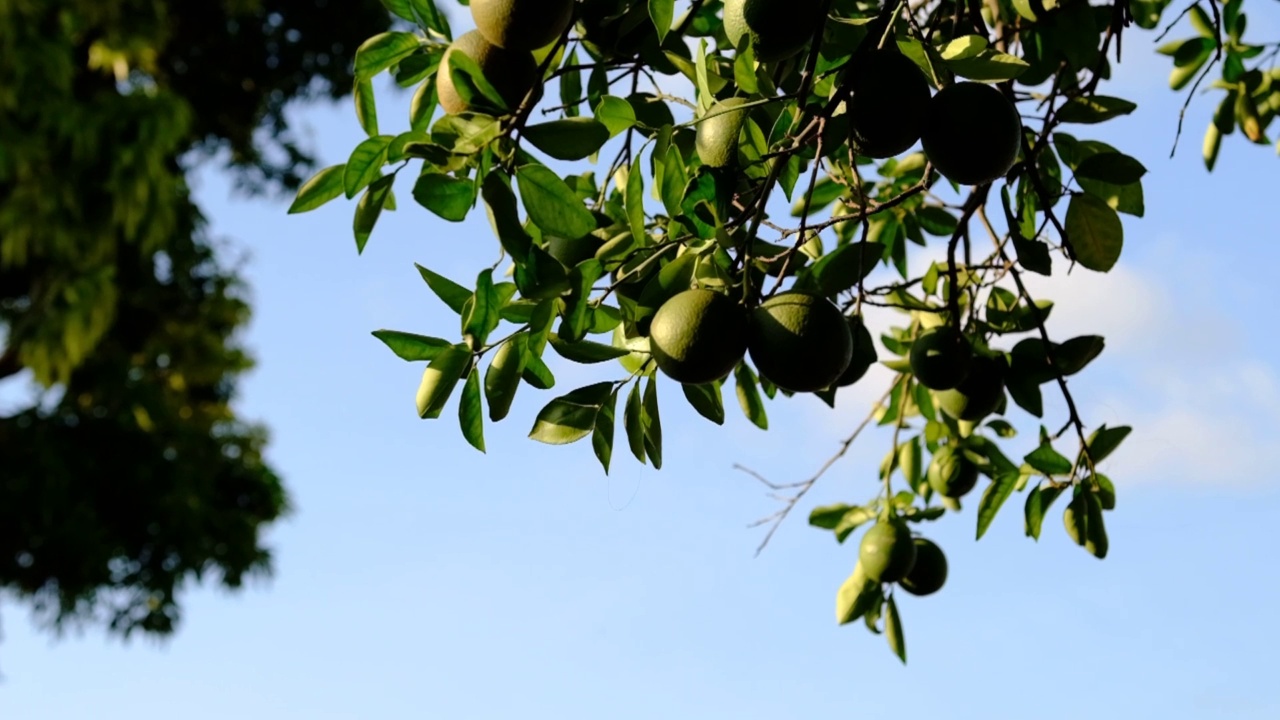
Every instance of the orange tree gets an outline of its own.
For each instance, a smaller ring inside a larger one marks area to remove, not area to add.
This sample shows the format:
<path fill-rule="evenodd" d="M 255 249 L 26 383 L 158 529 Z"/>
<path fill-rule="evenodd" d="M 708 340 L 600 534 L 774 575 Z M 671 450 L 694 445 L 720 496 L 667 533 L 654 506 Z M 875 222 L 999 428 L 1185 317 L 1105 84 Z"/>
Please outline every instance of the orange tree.
<path fill-rule="evenodd" d="M 370 37 L 355 54 L 355 111 L 368 135 L 343 164 L 323 169 L 302 186 L 290 211 L 304 213 L 341 195 L 354 200 L 356 250 L 362 251 L 401 171 L 415 172 L 413 199 L 444 220 L 458 222 L 482 204 L 498 241 L 500 260 L 465 285 L 418 266 L 429 288 L 460 317 L 460 333 L 374 332 L 403 359 L 427 363 L 416 399 L 421 418 L 438 419 L 453 396 L 465 440 L 484 451 L 484 424 L 504 419 L 519 388 L 557 390 L 532 422 L 531 439 L 557 445 L 587 440 L 607 473 L 618 437 L 637 461 L 662 467 L 659 386 L 673 387 L 708 421 L 724 422 L 723 383 L 731 381 L 742 411 L 766 429 L 766 401 L 811 392 L 834 407 L 837 388 L 857 383 L 876 361 L 895 371 L 888 388 L 824 470 L 873 422 L 893 430 L 872 499 L 814 509 L 809 521 L 843 542 L 862 526 L 858 560 L 836 597 L 839 624 L 862 620 L 906 662 L 896 591 L 930 595 L 946 582 L 946 555 L 917 530 L 976 495 L 977 538 L 1014 493 L 1025 493 L 1025 533 L 1036 539 L 1055 502 L 1070 539 L 1100 559 L 1107 555 L 1106 513 L 1115 507 L 1114 483 L 1097 466 L 1130 434 L 1129 426 L 1092 426 L 1079 412 L 1067 383 L 1105 348 L 1102 336 L 1051 338 L 1045 326 L 1054 303 L 1029 294 L 1024 276 L 1075 267 L 1107 273 L 1122 255 L 1122 214 L 1143 215 L 1142 163 L 1089 135 L 1095 125 L 1132 112 L 1136 104 L 1104 92 L 1128 27 L 1156 28 L 1168 2 L 1129 0 L 1094 6 L 1083 0 L 903 0 L 881 4 L 859 0 L 659 0 L 471 0 L 475 30 L 456 35 L 433 0 L 382 0 L 407 28 Z M 1217 69 L 1220 103 L 1204 137 L 1204 161 L 1211 170 L 1223 136 L 1235 130 L 1258 144 L 1280 106 L 1279 45 L 1246 42 L 1242 0 L 1187 5 L 1195 36 L 1159 48 L 1172 57 L 1171 88 L 1193 92 Z M 1043 419 L 1036 448 L 1017 461 L 1000 450 L 1015 411 L 1042 418 L 1045 389 L 1063 395 L 1066 417 Z M 414 92 L 406 128 L 392 135 L 378 121 L 371 80 L 385 71 Z M 546 349 L 572 363 L 619 362 L 618 379 L 559 392 Z M 875 339 L 863 318 L 893 312 L 901 321 Z M 776 527 L 823 473 L 795 488 L 772 523 Z M 935 249 L 923 273 L 909 273 L 908 256 Z"/>

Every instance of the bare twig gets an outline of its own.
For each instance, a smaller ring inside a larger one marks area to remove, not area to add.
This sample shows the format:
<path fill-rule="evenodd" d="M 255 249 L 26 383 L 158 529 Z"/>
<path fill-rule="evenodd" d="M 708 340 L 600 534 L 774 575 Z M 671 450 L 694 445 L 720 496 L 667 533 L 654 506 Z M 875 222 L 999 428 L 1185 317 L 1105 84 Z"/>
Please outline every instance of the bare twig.
<path fill-rule="evenodd" d="M 755 552 L 755 556 L 759 556 L 787 516 L 825 473 L 840 459 L 845 455 L 861 433 L 872 421 L 879 406 L 891 395 L 893 388 L 898 383 L 895 377 L 895 383 L 875 404 L 869 414 L 859 424 L 849 436 L 842 441 L 839 450 L 829 458 L 824 463 L 813 476 L 802 482 L 780 485 L 770 482 L 757 473 L 735 463 L 734 468 L 750 475 L 772 489 L 789 489 L 796 488 L 797 492 L 781 501 L 786 505 L 771 515 L 753 523 L 748 527 L 757 527 L 771 522 L 773 523 Z"/>

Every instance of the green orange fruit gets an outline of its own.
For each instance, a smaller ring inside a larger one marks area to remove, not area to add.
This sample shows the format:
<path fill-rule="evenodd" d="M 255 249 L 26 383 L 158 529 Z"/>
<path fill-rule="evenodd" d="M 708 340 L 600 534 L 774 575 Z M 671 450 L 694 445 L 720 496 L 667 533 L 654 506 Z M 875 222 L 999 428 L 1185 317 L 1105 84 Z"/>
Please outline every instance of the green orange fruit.
<path fill-rule="evenodd" d="M 460 52 L 475 62 L 488 82 L 505 101 L 509 109 L 513 110 L 520 105 L 527 93 L 537 85 L 537 64 L 530 52 L 506 50 L 491 43 L 476 29 L 458 36 L 445 51 L 436 78 L 439 103 L 447 113 L 456 114 L 475 109 L 472 104 L 460 95 L 453 81 L 450 62 L 452 54 Z"/>
<path fill-rule="evenodd" d="M 574 0 L 470 0 L 470 10 L 477 29 L 491 44 L 512 51 L 533 51 L 544 47 L 555 41 L 569 25 L 573 15 Z"/>
<path fill-rule="evenodd" d="M 863 377 L 872 365 L 878 361 L 878 356 L 874 340 L 860 315 L 847 316 L 853 345 L 853 349 L 849 365 L 836 382 L 837 386 L 843 387 L 852 385 Z"/>
<path fill-rule="evenodd" d="M 969 493 L 976 485 L 979 475 L 979 470 L 976 464 L 963 454 L 963 450 L 955 445 L 942 445 L 934 453 L 926 473 L 926 477 L 931 488 L 943 497 L 958 499 Z"/>
<path fill-rule="evenodd" d="M 685 384 L 699 384 L 721 379 L 730 373 L 745 354 L 748 333 L 746 314 L 742 307 L 723 294 L 704 289 L 691 289 L 677 294 L 664 303 L 654 316 L 649 328 L 650 350 L 660 370 L 672 379 Z"/>
<path fill-rule="evenodd" d="M 910 572 L 916 560 L 917 551 L 905 522 L 894 520 L 877 522 L 863 535 L 859 550 L 859 560 L 868 579 L 878 582 L 890 583 L 899 581 Z"/>
<path fill-rule="evenodd" d="M 911 569 L 898 583 L 906 591 L 914 595 L 921 596 L 929 595 L 939 590 L 944 586 L 948 572 L 948 565 L 945 555 L 938 545 L 925 538 L 915 538 L 913 542 L 916 550 L 916 559 Z"/>
<path fill-rule="evenodd" d="M 748 101 L 744 97 L 731 97 L 712 104 L 708 109 L 702 121 L 697 124 L 695 147 L 703 164 L 712 167 L 723 167 L 736 164 L 740 132 L 747 116 L 747 110 L 739 108 Z"/>
<path fill-rule="evenodd" d="M 726 0 L 723 17 L 726 36 L 736 49 L 740 47 L 745 37 L 750 36 L 756 59 L 761 62 L 776 62 L 794 56 L 806 47 L 814 35 L 822 6 L 821 0 Z"/>
<path fill-rule="evenodd" d="M 859 155 L 875 158 L 888 158 L 906 151 L 920 139 L 931 97 L 928 81 L 913 61 L 895 49 L 877 49 L 862 55 L 855 55 L 849 73 L 849 89 L 851 93 L 848 105 L 851 144 Z"/>
<path fill-rule="evenodd" d="M 918 382 L 932 390 L 944 390 L 956 387 L 964 380 L 969 372 L 973 359 L 972 346 L 960 331 L 948 325 L 927 329 L 919 335 L 912 344 L 909 355 L 909 365 Z"/>
<path fill-rule="evenodd" d="M 925 153 L 936 169 L 948 179 L 963 185 L 978 185 L 993 181 L 1005 175 L 1016 161 L 1022 141 L 1022 121 L 1016 107 L 994 86 L 976 82 L 957 82 L 939 91 L 930 101 L 921 138 Z"/>
<path fill-rule="evenodd" d="M 797 291 L 789 291 L 773 296 L 751 312 L 748 352 L 758 371 L 779 388 L 793 392 L 811 392 L 828 388 L 838 380 L 849 365 L 853 350 L 853 341 L 848 321 L 838 308 L 824 297 Z"/>
<path fill-rule="evenodd" d="M 998 409 L 1004 394 L 1004 375 L 1006 365 L 1002 359 L 977 354 L 974 358 L 966 378 L 955 388 L 940 391 L 936 393 L 935 402 L 940 409 L 955 419 L 973 422 L 978 422 Z"/>

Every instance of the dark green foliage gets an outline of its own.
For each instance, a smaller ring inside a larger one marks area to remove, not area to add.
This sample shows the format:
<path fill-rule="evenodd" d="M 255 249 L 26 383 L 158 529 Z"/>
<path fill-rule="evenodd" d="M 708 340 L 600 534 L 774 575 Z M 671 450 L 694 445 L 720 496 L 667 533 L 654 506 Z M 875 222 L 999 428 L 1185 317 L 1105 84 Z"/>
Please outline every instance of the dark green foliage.
<path fill-rule="evenodd" d="M 34 604 L 45 622 L 103 621 L 115 632 L 170 633 L 179 617 L 179 592 L 191 580 L 206 579 L 231 587 L 272 567 L 260 534 L 288 508 L 281 481 L 262 459 L 265 429 L 236 416 L 229 405 L 241 374 L 253 364 L 236 339 L 250 316 L 236 269 L 218 258 L 185 181 L 190 163 L 222 151 L 245 189 L 293 190 L 313 167 L 284 121 L 289 102 L 319 95 L 342 97 L 353 88 L 352 60 L 360 43 L 391 25 L 384 5 L 372 0 L 337 5 L 323 0 L 265 0 L 228 3 L 131 0 L 56 2 L 20 0 L 0 6 L 0 263 L 0 380 L 33 382 L 43 401 L 0 419 L 0 451 L 6 466 L 0 481 L 0 587 Z M 328 173 L 325 199 L 342 192 L 342 173 Z"/>

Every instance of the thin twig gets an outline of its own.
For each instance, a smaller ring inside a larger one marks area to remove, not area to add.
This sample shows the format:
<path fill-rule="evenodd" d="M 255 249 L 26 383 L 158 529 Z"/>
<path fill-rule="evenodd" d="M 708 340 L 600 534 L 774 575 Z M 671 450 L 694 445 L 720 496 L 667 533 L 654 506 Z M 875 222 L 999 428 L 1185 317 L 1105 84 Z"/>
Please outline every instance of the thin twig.
<path fill-rule="evenodd" d="M 863 430 L 872 422 L 879 406 L 891 395 L 893 388 L 898 383 L 895 377 L 895 383 L 875 404 L 867 416 L 842 443 L 838 451 L 824 462 L 817 472 L 807 480 L 798 483 L 783 485 L 774 485 L 755 472 L 737 464 L 732 467 L 754 477 L 772 489 L 799 488 L 795 494 L 783 500 L 785 504 L 783 508 L 771 515 L 753 523 L 748 527 L 757 527 L 772 521 L 772 525 L 755 551 L 755 556 L 759 556 L 782 523 L 798 503 L 826 472 L 840 459 L 845 455 Z"/>

